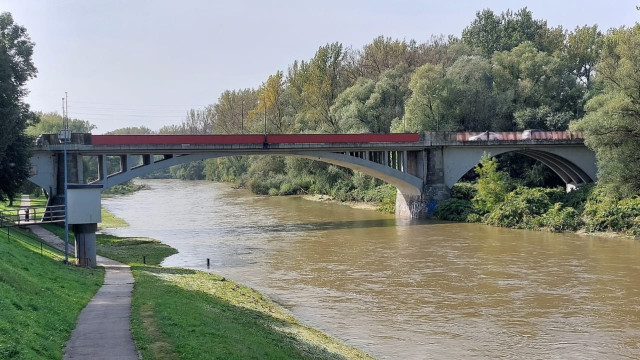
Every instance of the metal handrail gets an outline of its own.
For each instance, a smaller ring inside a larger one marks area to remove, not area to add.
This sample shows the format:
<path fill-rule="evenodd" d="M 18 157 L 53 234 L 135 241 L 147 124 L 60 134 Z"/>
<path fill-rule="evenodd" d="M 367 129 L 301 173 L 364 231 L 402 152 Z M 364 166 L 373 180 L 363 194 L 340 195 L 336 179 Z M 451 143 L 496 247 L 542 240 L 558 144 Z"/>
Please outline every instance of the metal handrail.
<path fill-rule="evenodd" d="M 0 212 L 0 227 L 11 226 L 21 226 L 36 225 L 46 223 L 57 223 L 65 221 L 65 209 L 64 205 L 53 205 L 44 207 L 22 206 L 19 208 Z"/>
<path fill-rule="evenodd" d="M 39 247 L 41 255 L 42 255 L 45 248 L 51 254 L 56 258 L 65 259 L 64 255 L 62 250 L 53 245 L 46 242 L 36 235 L 32 233 L 23 231 L 19 231 L 22 237 L 30 240 L 34 242 L 39 243 Z M 23 243 L 23 244 L 37 249 L 37 244 L 30 243 L 11 233 L 10 231 L 10 227 L 7 227 L 7 239 L 9 240 L 13 238 L 16 241 Z"/>

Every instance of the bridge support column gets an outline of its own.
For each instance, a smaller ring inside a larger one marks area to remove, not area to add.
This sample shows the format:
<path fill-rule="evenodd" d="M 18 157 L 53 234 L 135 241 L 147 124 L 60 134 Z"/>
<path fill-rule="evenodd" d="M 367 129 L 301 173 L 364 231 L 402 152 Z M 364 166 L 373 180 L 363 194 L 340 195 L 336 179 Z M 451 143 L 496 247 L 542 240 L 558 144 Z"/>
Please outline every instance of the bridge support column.
<path fill-rule="evenodd" d="M 73 231 L 75 235 L 75 256 L 78 261 L 78 265 L 86 267 L 96 267 L 96 238 L 97 224 L 93 223 L 94 224 L 81 224 L 73 225 Z"/>
<path fill-rule="evenodd" d="M 450 198 L 450 189 L 444 184 L 425 185 L 422 195 L 405 195 L 398 191 L 396 197 L 396 215 L 400 217 L 413 218 L 427 218 L 432 217 L 439 202 Z"/>
<path fill-rule="evenodd" d="M 407 167 L 408 172 L 422 177 L 423 181 L 423 185 L 420 194 L 403 193 L 398 191 L 396 197 L 396 215 L 401 217 L 418 218 L 425 218 L 432 217 L 439 202 L 450 198 L 450 189 L 445 185 L 444 178 L 444 164 L 443 151 L 442 147 L 438 147 L 418 152 L 411 153 L 411 157 L 405 154 L 402 165 Z"/>

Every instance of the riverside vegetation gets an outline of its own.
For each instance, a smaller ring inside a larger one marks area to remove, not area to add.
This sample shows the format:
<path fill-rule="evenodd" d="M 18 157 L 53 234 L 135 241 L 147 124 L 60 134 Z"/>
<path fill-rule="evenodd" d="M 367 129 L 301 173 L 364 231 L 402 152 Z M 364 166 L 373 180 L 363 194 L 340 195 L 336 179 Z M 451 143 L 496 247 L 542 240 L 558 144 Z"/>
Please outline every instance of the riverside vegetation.
<path fill-rule="evenodd" d="M 562 187 L 550 188 L 532 188 L 522 186 L 521 181 L 513 179 L 503 170 L 499 170 L 497 160 L 485 154 L 481 162 L 475 169 L 479 176 L 476 183 L 457 183 L 452 190 L 452 198 L 439 204 L 435 212 L 435 217 L 445 220 L 468 222 L 480 222 L 491 225 L 514 228 L 544 230 L 556 232 L 573 231 L 599 232 L 606 231 L 622 233 L 634 236 L 640 235 L 640 198 L 636 196 L 632 197 L 621 197 L 601 186 L 587 185 L 568 193 Z"/>

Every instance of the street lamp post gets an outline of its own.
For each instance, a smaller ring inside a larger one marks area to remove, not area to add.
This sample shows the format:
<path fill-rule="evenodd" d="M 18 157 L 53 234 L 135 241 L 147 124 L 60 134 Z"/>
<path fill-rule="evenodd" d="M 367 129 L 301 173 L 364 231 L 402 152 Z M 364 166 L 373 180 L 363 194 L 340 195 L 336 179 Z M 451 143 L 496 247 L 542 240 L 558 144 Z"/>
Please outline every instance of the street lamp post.
<path fill-rule="evenodd" d="M 67 144 L 70 140 L 71 136 L 70 131 L 68 128 L 68 122 L 66 114 L 66 92 L 65 94 L 65 98 L 63 98 L 63 127 L 60 131 L 58 135 L 59 139 L 63 144 L 64 180 L 64 198 L 65 220 L 65 263 L 68 263 L 68 242 L 69 244 L 68 235 L 68 180 L 67 157 Z"/>

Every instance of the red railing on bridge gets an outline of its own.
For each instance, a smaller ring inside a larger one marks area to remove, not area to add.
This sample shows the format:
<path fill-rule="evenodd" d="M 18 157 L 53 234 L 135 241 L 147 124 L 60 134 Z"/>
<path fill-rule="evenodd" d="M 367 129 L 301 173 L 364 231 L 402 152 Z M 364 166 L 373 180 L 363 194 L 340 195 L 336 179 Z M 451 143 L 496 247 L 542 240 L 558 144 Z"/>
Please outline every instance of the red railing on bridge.
<path fill-rule="evenodd" d="M 178 145 L 182 144 L 201 145 L 249 144 L 285 144 L 308 143 L 384 143 L 419 142 L 419 134 L 392 134 L 278 134 L 258 135 L 253 134 L 247 135 L 91 135 L 91 145 Z"/>

